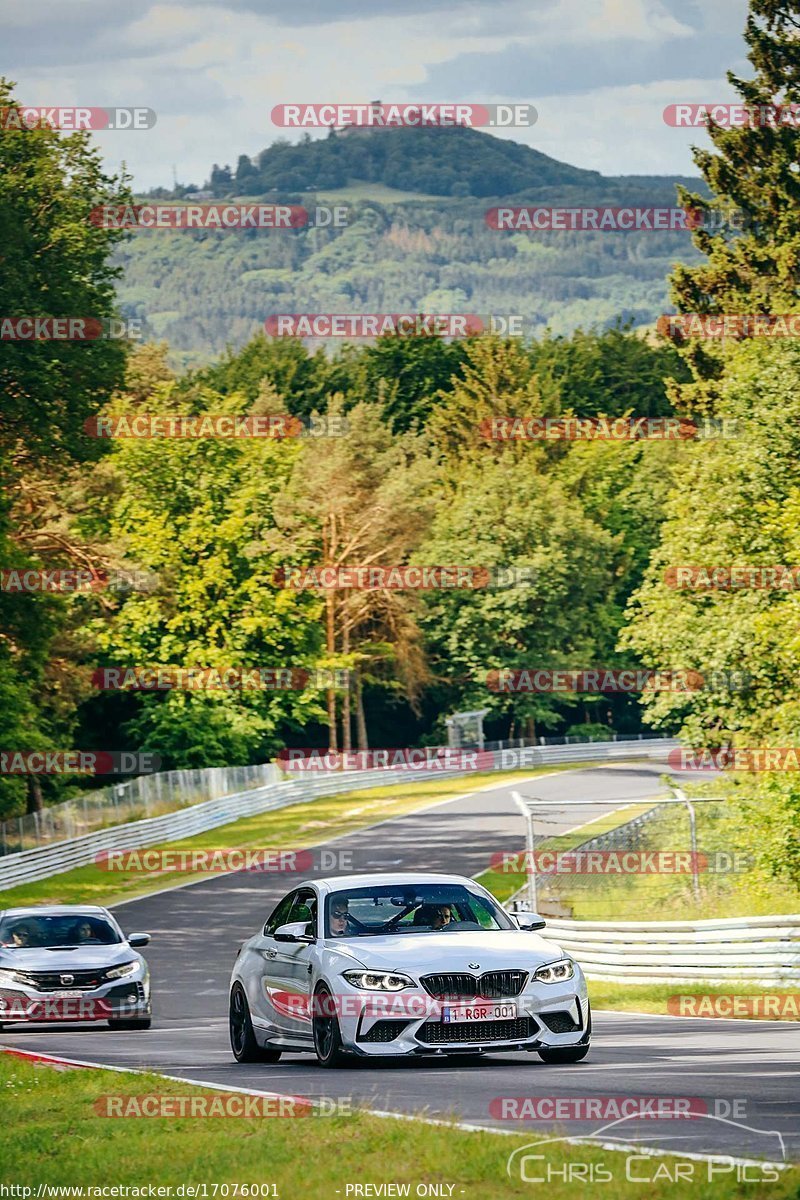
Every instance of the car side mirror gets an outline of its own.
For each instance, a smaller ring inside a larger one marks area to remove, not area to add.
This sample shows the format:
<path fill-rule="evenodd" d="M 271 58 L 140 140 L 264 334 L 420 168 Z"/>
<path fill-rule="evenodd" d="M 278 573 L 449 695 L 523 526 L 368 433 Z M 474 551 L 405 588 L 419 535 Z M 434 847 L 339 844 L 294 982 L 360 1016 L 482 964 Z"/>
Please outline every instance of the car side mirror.
<path fill-rule="evenodd" d="M 307 921 L 300 921 L 287 924 L 279 927 L 272 936 L 275 941 L 289 943 L 303 943 L 308 944 L 312 943 L 316 940 L 314 936 L 308 932 L 312 927 L 312 923 Z"/>
<path fill-rule="evenodd" d="M 537 913 L 532 911 L 519 911 L 511 914 L 521 930 L 528 931 L 533 931 L 545 928 L 546 922 L 543 917 Z"/>
<path fill-rule="evenodd" d="M 143 947 L 149 944 L 151 939 L 151 935 L 147 933 L 135 933 L 128 936 L 128 943 L 132 948 Z"/>

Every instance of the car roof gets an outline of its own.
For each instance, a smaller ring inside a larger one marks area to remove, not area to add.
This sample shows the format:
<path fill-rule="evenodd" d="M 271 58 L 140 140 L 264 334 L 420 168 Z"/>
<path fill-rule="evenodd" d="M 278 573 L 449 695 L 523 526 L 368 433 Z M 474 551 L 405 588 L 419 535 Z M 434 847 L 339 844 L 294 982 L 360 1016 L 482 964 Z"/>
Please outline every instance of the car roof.
<path fill-rule="evenodd" d="M 403 886 L 419 884 L 445 884 L 472 885 L 474 881 L 460 875 L 440 873 L 416 872 L 393 872 L 389 873 L 368 873 L 357 875 L 347 875 L 328 877 L 318 881 L 319 889 L 327 891 L 336 891 L 346 888 L 359 888 L 373 885 L 382 886 L 392 885 Z"/>
<path fill-rule="evenodd" d="M 100 915 L 106 917 L 111 915 L 105 908 L 89 905 L 33 905 L 29 906 L 8 908 L 0 910 L 0 916 L 23 917 L 33 917 L 47 915 L 55 916 L 60 915 Z"/>

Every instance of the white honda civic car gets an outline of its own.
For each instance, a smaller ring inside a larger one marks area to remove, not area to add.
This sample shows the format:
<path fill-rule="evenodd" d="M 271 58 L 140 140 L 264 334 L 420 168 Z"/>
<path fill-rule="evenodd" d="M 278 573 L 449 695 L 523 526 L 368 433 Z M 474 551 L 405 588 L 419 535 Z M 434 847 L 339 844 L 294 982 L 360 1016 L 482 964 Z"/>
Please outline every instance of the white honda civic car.
<path fill-rule="evenodd" d="M 150 943 L 149 933 L 125 934 L 111 913 L 104 908 L 93 906 L 51 905 L 0 910 L 0 1029 L 5 1023 L 38 1022 L 107 1021 L 113 1029 L 144 1030 L 151 1028 L 150 974 L 147 963 L 137 949 Z"/>
<path fill-rule="evenodd" d="M 456 875 L 403 873 L 330 878 L 298 886 L 278 903 L 262 929 L 241 946 L 231 977 L 229 1018 L 232 1051 L 239 1062 L 277 1062 L 282 1052 L 312 1051 L 323 1067 L 345 1066 L 354 1056 L 480 1054 L 490 1051 L 533 1051 L 548 1063 L 576 1063 L 589 1053 L 591 1017 L 585 981 L 579 966 L 553 943 L 533 932 L 546 924 L 536 913 L 508 914 L 485 889 L 473 881 Z"/>

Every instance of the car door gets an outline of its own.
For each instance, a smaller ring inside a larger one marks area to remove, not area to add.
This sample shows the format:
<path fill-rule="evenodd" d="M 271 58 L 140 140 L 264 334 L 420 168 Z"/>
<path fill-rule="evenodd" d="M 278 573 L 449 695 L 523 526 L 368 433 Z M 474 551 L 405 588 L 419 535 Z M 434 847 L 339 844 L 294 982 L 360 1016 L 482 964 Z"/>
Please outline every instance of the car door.
<path fill-rule="evenodd" d="M 258 956 L 258 969 L 251 978 L 252 993 L 250 997 L 252 1014 L 263 1013 L 269 1026 L 282 1033 L 286 1027 L 284 1010 L 286 1006 L 282 996 L 282 983 L 278 973 L 277 959 L 280 946 L 272 936 L 276 929 L 288 922 L 290 911 L 297 894 L 296 889 L 283 898 L 276 906 L 267 920 L 260 935 L 255 940 L 251 950 Z"/>
<path fill-rule="evenodd" d="M 290 902 L 287 907 L 280 906 L 266 924 L 264 942 L 266 973 L 264 985 L 270 991 L 267 995 L 279 1030 L 294 1037 L 311 1038 L 311 1013 L 308 1006 L 311 977 L 311 954 L 313 947 L 305 942 L 276 942 L 274 935 L 279 926 L 302 922 L 308 924 L 313 932 L 317 932 L 317 895 L 312 887 L 298 888 L 287 898 Z"/>

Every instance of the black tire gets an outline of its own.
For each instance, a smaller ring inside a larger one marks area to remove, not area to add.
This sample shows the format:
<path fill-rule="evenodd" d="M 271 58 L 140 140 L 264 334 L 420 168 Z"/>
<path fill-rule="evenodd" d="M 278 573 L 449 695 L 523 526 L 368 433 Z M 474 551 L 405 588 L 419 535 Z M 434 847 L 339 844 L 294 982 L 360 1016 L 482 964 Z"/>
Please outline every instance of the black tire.
<path fill-rule="evenodd" d="M 567 1064 L 580 1062 L 588 1055 L 590 1048 L 592 1025 L 591 1009 L 589 1007 L 585 1040 L 582 1044 L 570 1047 L 558 1047 L 539 1050 L 538 1054 L 542 1061 L 549 1064 Z"/>
<path fill-rule="evenodd" d="M 118 1020 L 110 1019 L 108 1023 L 110 1029 L 119 1030 L 147 1030 L 151 1028 L 152 1022 L 151 1017 L 146 1018 L 128 1019 L 122 1019 Z"/>
<path fill-rule="evenodd" d="M 229 1015 L 229 1031 L 231 1047 L 235 1060 L 241 1063 L 262 1062 L 277 1063 L 282 1055 L 280 1051 L 263 1048 L 256 1042 L 246 997 L 243 988 L 238 983 L 233 986 L 230 998 Z"/>
<path fill-rule="evenodd" d="M 340 1029 L 333 998 L 327 988 L 321 987 L 315 992 L 313 1009 L 312 1024 L 314 1047 L 319 1065 L 325 1068 L 340 1068 L 350 1065 L 351 1059 L 343 1050 Z"/>

